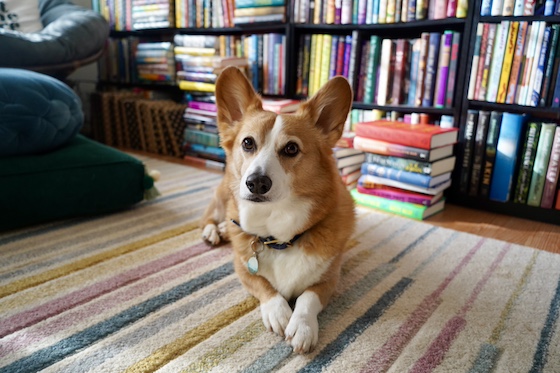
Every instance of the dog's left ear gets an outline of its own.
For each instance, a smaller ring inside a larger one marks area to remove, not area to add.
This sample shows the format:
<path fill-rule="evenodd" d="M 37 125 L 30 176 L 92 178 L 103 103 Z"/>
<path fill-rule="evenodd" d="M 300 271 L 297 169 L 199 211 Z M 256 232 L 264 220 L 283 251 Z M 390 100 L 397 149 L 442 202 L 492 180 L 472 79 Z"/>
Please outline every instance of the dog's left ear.
<path fill-rule="evenodd" d="M 347 80 L 343 77 L 337 76 L 328 81 L 315 95 L 306 102 L 302 104 L 300 110 L 306 111 L 311 116 L 317 127 L 319 127 L 326 136 L 330 146 L 334 147 L 336 143 L 341 136 L 344 128 L 344 124 L 350 110 L 353 98 L 352 90 Z"/>

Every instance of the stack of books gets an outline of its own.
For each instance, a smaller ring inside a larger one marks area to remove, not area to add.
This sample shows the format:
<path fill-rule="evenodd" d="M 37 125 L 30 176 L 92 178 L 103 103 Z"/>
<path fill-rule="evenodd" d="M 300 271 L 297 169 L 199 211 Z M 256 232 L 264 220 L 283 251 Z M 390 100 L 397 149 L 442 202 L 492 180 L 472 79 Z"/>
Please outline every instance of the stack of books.
<path fill-rule="evenodd" d="M 445 199 L 443 193 L 451 184 L 451 175 L 454 168 L 456 159 L 453 153 L 453 145 L 457 142 L 458 130 L 454 128 L 444 128 L 428 124 L 413 124 L 382 120 L 358 123 L 355 127 L 354 147 L 366 153 L 357 187 L 351 193 L 358 204 L 420 220 L 424 219 L 444 209 Z"/>
<path fill-rule="evenodd" d="M 271 22 L 285 22 L 286 18 L 286 7 L 285 0 L 268 0 L 264 1 L 260 0 L 235 0 L 235 8 L 233 21 L 235 25 L 254 23 Z"/>
<path fill-rule="evenodd" d="M 176 46 L 174 47 L 177 70 L 177 83 L 180 89 L 187 91 L 194 91 L 212 93 L 215 91 L 215 83 L 218 75 L 226 66 L 237 66 L 241 68 L 246 68 L 248 64 L 247 58 L 237 57 L 226 57 L 220 56 L 218 41 L 218 37 L 211 35 L 175 35 L 174 40 Z"/>
<path fill-rule="evenodd" d="M 352 147 L 338 146 L 333 149 L 333 154 L 336 160 L 337 167 L 341 176 L 343 183 L 349 191 L 357 187 L 359 177 L 361 176 L 361 167 L 365 159 L 365 153 L 362 151 Z M 339 142 L 337 145 L 344 145 Z"/>
<path fill-rule="evenodd" d="M 225 152 L 220 146 L 217 124 L 217 108 L 215 102 L 215 97 L 211 95 L 191 95 L 183 116 L 186 126 L 184 134 L 184 138 L 183 147 L 185 159 L 191 161 L 199 163 L 198 159 L 207 160 L 206 165 L 209 166 L 214 165 L 214 168 L 223 168 L 225 161 Z"/>
<path fill-rule="evenodd" d="M 139 82 L 156 82 L 168 84 L 172 84 L 175 79 L 175 62 L 173 48 L 173 43 L 169 42 L 159 42 L 147 43 L 137 43 L 135 54 L 135 63 Z"/>

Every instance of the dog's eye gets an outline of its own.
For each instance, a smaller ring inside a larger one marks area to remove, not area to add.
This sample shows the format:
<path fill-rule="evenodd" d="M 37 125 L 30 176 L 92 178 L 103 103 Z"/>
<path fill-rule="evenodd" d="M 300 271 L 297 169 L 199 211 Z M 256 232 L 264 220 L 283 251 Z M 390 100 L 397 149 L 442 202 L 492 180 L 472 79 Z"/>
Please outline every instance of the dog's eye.
<path fill-rule="evenodd" d="M 254 150 L 255 148 L 254 138 L 248 137 L 244 139 L 243 138 L 242 145 L 244 151 L 250 152 Z"/>
<path fill-rule="evenodd" d="M 287 144 L 284 149 L 284 153 L 288 156 L 292 157 L 296 156 L 299 152 L 299 148 L 297 144 L 292 142 L 291 142 Z"/>

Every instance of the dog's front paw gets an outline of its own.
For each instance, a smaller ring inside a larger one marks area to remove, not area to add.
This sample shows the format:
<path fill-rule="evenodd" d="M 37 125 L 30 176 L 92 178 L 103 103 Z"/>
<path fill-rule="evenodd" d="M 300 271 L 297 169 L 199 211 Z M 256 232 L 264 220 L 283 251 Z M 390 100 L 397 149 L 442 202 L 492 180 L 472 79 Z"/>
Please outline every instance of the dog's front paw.
<path fill-rule="evenodd" d="M 292 345 L 294 352 L 301 353 L 307 353 L 315 347 L 318 341 L 318 330 L 319 330 L 317 318 L 316 316 L 307 314 L 308 315 L 295 313 L 290 320 L 286 329 L 286 340 Z"/>
<path fill-rule="evenodd" d="M 204 228 L 202 234 L 202 239 L 207 242 L 214 246 L 219 244 L 220 242 L 220 236 L 218 227 L 214 224 L 207 224 Z"/>
<path fill-rule="evenodd" d="M 229 241 L 229 236 L 227 230 L 227 221 L 222 221 L 224 222 L 219 223 L 218 227 L 219 235 L 223 241 Z"/>
<path fill-rule="evenodd" d="M 268 301 L 260 305 L 262 319 L 267 330 L 272 331 L 281 336 L 284 336 L 285 330 L 292 315 L 292 310 L 286 300 L 279 294 L 276 295 Z"/>

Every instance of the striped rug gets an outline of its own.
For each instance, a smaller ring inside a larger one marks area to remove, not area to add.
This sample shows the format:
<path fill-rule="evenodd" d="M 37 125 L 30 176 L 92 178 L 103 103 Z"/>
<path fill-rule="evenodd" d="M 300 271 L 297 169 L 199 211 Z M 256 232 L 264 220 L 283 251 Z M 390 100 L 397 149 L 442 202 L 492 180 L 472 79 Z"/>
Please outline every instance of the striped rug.
<path fill-rule="evenodd" d="M 233 272 L 230 247 L 211 248 L 202 243 L 196 224 L 221 176 L 207 171 L 140 157 L 150 168 L 159 170 L 163 176 L 158 186 L 163 196 L 117 214 L 61 222 L 0 235 L 0 372 L 307 372 L 560 372 L 560 256 L 359 208 L 357 229 L 344 263 L 342 279 L 332 302 L 320 315 L 319 346 L 309 355 L 293 354 L 285 341 L 263 329 L 257 302 L 245 292 Z"/>

